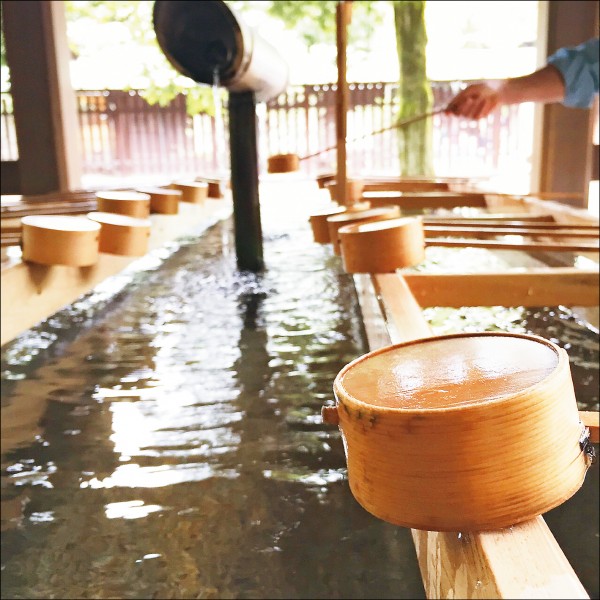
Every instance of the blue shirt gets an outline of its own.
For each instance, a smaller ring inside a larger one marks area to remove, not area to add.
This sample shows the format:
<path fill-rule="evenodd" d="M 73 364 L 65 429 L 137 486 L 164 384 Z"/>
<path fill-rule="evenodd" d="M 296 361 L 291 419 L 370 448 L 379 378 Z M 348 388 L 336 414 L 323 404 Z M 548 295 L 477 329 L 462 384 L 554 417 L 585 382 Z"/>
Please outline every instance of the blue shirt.
<path fill-rule="evenodd" d="M 562 75 L 565 85 L 565 98 L 561 103 L 568 107 L 589 108 L 599 90 L 599 38 L 593 38 L 577 46 L 561 48 L 548 58 L 547 63 L 554 66 Z"/>

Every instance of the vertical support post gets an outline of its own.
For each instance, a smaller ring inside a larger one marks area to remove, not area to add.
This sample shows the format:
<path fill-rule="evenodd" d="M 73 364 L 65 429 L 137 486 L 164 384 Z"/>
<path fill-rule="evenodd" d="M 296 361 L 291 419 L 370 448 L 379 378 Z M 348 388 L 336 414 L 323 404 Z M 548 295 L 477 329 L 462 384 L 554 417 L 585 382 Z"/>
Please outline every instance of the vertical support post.
<path fill-rule="evenodd" d="M 239 269 L 257 272 L 264 269 L 263 251 L 258 184 L 257 118 L 254 92 L 232 92 L 228 95 L 231 173 L 231 183 L 237 264 Z"/>
<path fill-rule="evenodd" d="M 11 73 L 11 92 L 13 96 L 15 123 L 19 153 L 20 194 L 36 194 L 77 189 L 81 184 L 81 155 L 79 143 L 76 98 L 69 79 L 69 51 L 67 43 L 64 3 L 46 0 L 3 3 L 3 18 L 7 59 Z"/>
<path fill-rule="evenodd" d="M 533 191 L 560 193 L 574 193 L 583 198 L 581 202 L 572 201 L 571 204 L 585 208 L 583 199 L 587 198 L 589 185 L 592 173 L 592 152 L 593 114 L 590 109 L 572 109 L 557 103 L 539 107 L 542 114 L 541 142 L 534 155 Z M 598 3 L 581 0 L 555 0 L 544 5 L 547 9 L 547 40 L 546 57 L 561 47 L 576 45 L 596 35 L 598 30 Z"/>
<path fill-rule="evenodd" d="M 346 185 L 347 177 L 347 159 L 346 148 L 347 126 L 347 114 L 349 103 L 349 95 L 347 83 L 346 70 L 347 26 L 350 20 L 351 2 L 340 0 L 336 7 L 336 30 L 337 52 L 337 69 L 338 77 L 337 84 L 336 107 L 337 157 L 336 192 L 337 202 L 341 205 L 347 205 Z"/>

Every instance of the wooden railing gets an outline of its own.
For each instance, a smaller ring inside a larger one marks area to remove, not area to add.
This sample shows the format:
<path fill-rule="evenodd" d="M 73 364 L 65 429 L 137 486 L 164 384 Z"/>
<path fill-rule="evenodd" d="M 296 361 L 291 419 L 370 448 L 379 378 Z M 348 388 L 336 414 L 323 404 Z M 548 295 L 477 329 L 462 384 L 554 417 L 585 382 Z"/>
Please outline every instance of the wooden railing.
<path fill-rule="evenodd" d="M 177 176 L 227 170 L 227 109 L 223 110 L 223 126 L 219 132 L 218 120 L 206 114 L 190 117 L 186 112 L 184 95 L 179 95 L 167 106 L 149 105 L 138 90 L 77 91 L 77 97 L 84 173 L 117 176 L 150 174 Z M 531 144 L 524 135 L 522 124 L 533 120 L 523 117 L 529 109 L 526 105 L 499 108 L 486 119 L 474 122 L 438 114 L 433 117 L 434 168 L 438 176 L 463 175 L 487 177 L 509 169 L 516 163 L 526 166 Z M 269 155 L 290 151 L 304 157 L 335 145 L 335 84 L 291 86 L 284 94 L 258 107 L 261 169 L 265 169 L 266 159 Z M 390 127 L 395 123 L 398 103 L 398 86 L 394 83 L 351 83 L 348 119 L 348 168 L 350 172 L 398 174 L 400 170 L 397 147 L 397 132 L 394 128 L 370 137 L 371 132 Z M 18 154 L 10 95 L 2 94 L 2 160 L 17 160 Z M 335 150 L 302 161 L 302 168 L 309 176 L 335 167 Z M 434 107 L 443 107 L 460 87 L 460 82 L 433 82 Z M 217 139 L 225 140 L 225 151 L 219 156 Z M 351 140 L 365 136 L 358 143 Z"/>

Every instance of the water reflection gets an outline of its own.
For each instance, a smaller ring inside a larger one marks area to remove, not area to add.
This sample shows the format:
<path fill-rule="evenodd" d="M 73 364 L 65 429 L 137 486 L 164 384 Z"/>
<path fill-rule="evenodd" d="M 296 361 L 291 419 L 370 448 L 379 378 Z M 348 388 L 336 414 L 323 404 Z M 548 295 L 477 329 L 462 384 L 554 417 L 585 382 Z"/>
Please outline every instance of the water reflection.
<path fill-rule="evenodd" d="M 337 429 L 322 425 L 318 416 L 323 400 L 331 398 L 331 382 L 343 365 L 365 351 L 352 285 L 329 248 L 312 244 L 307 220 L 310 204 L 283 203 L 280 199 L 263 202 L 263 227 L 267 270 L 261 275 L 237 273 L 229 221 L 216 226 L 200 239 L 188 239 L 127 281 L 120 291 L 62 313 L 3 349 L 2 428 L 2 596 L 35 598 L 114 597 L 377 598 L 424 597 L 410 533 L 373 518 L 355 502 L 346 484 L 344 455 Z"/>

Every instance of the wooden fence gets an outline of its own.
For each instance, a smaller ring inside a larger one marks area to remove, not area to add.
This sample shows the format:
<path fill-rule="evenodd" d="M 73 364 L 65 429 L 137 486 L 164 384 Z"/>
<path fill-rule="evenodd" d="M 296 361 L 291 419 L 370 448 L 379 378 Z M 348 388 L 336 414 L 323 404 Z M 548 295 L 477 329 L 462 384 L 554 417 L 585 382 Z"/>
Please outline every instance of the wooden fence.
<path fill-rule="evenodd" d="M 204 114 L 192 117 L 186 114 L 185 95 L 179 95 L 167 106 L 149 105 L 138 91 L 77 91 L 84 174 L 123 177 L 146 174 L 180 176 L 226 171 L 228 167 L 228 143 L 227 110 L 222 110 L 222 121 Z M 527 163 L 532 141 L 522 134 L 523 105 L 499 108 L 486 119 L 476 122 L 440 115 L 433 116 L 434 166 L 437 175 L 491 176 L 500 170 L 511 168 L 515 161 Z M 264 172 L 267 156 L 283 152 L 292 152 L 304 156 L 335 146 L 335 84 L 291 86 L 286 93 L 258 107 L 260 169 Z M 374 135 L 367 134 L 393 125 L 396 119 L 398 87 L 395 83 L 351 83 L 350 88 L 350 109 L 348 115 L 348 139 L 368 136 L 356 142 L 349 142 L 347 151 L 349 172 L 378 174 L 399 174 L 397 132 L 393 129 Z M 10 96 L 2 94 L 2 160 L 15 160 L 18 156 Z M 335 151 L 331 150 L 302 162 L 302 168 L 309 176 L 335 167 Z M 459 88 L 457 83 L 433 82 L 434 107 L 443 107 Z"/>

